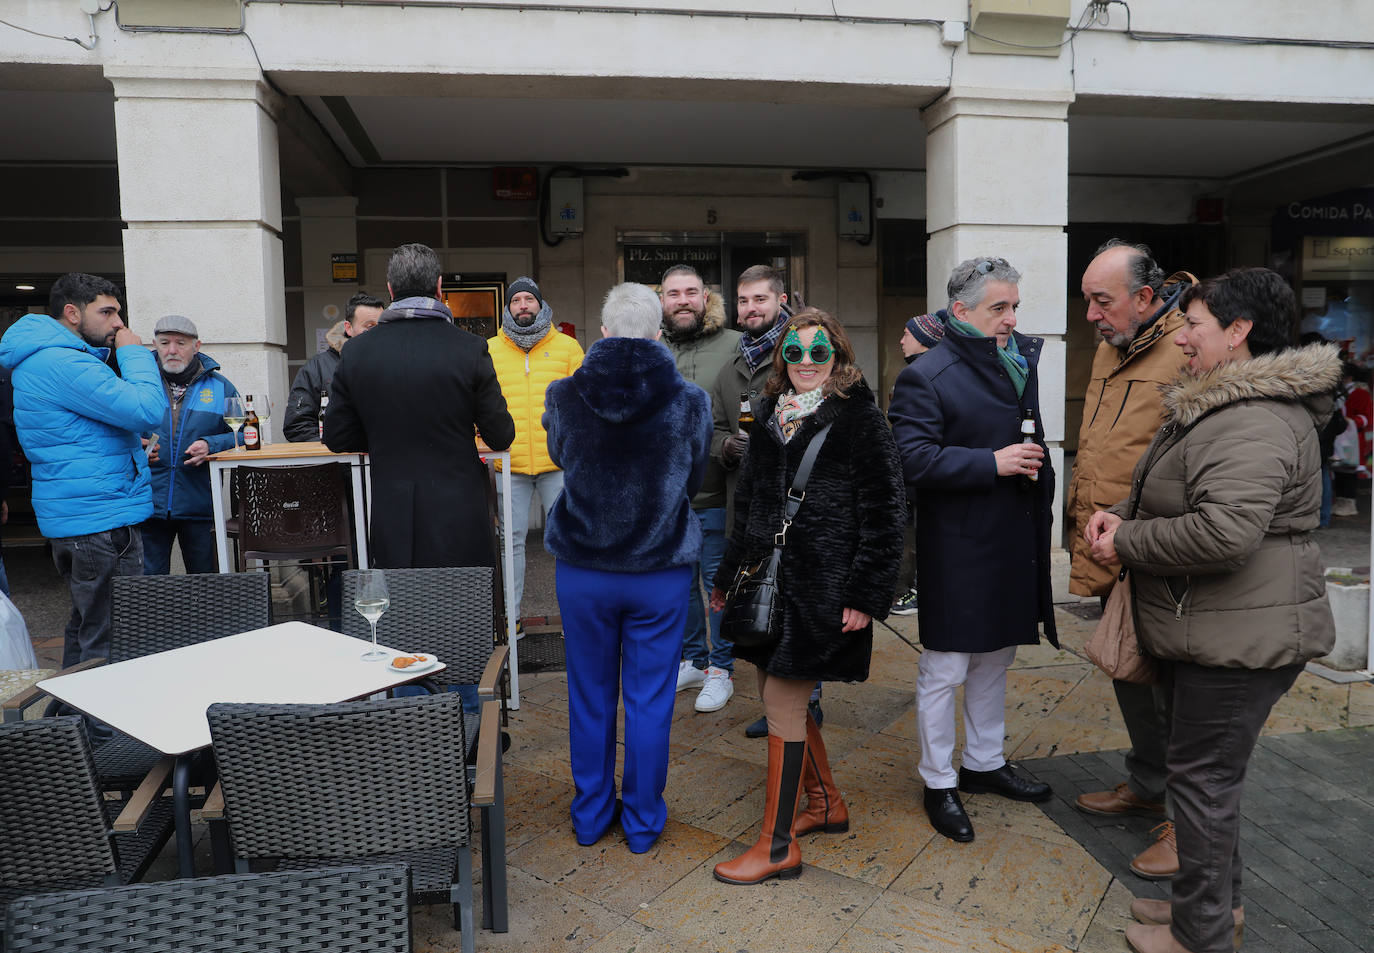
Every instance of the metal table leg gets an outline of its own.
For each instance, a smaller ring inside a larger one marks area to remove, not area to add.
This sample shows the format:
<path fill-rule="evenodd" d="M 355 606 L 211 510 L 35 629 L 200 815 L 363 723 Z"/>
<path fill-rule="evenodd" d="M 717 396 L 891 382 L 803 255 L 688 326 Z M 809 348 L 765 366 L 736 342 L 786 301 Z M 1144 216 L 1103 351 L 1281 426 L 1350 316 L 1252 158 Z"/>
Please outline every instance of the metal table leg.
<path fill-rule="evenodd" d="M 181 878 L 190 878 L 195 876 L 195 871 L 191 830 L 189 785 L 191 769 L 191 754 L 177 755 L 173 771 L 173 801 L 176 838 Z"/>

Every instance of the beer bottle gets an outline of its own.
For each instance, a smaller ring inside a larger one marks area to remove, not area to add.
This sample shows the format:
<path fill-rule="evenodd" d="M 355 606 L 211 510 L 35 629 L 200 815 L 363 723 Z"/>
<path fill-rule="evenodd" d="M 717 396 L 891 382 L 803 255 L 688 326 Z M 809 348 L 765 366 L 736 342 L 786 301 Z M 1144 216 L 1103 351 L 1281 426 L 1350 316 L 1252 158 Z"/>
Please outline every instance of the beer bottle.
<path fill-rule="evenodd" d="M 739 431 L 746 434 L 750 432 L 755 419 L 752 409 L 750 395 L 747 391 L 740 394 L 740 407 L 738 421 Z"/>
<path fill-rule="evenodd" d="M 1022 444 L 1031 444 L 1036 443 L 1035 436 L 1035 422 L 1033 409 L 1025 409 L 1023 413 L 1023 417 L 1021 425 Z M 1025 477 L 1032 483 L 1038 482 L 1038 471 L 1033 471 Z"/>
<path fill-rule="evenodd" d="M 254 408 L 252 395 L 246 395 L 246 415 L 243 429 L 244 445 L 245 450 L 261 450 L 260 425 L 260 420 Z"/>
<path fill-rule="evenodd" d="M 329 396 L 327 390 L 321 389 L 320 394 L 318 418 L 318 437 L 321 442 L 323 441 L 323 431 L 326 412 L 329 401 Z"/>

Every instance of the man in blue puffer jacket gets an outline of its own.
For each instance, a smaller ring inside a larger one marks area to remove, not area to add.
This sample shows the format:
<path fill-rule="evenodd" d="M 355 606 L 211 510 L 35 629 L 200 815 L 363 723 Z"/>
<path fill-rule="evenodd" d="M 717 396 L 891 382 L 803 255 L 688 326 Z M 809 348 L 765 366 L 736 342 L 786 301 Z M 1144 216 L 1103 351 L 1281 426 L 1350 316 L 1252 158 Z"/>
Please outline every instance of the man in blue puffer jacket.
<path fill-rule="evenodd" d="M 208 455 L 233 448 L 236 436 L 223 419 L 226 398 L 239 395 L 237 389 L 218 370 L 218 362 L 200 351 L 199 333 L 193 322 L 180 314 L 161 317 L 154 330 L 157 359 L 168 405 L 155 432 L 159 445 L 149 453 L 154 517 L 141 524 L 145 575 L 169 574 L 172 542 L 178 539 L 187 573 L 217 572 L 209 467 L 204 463 Z"/>
<path fill-rule="evenodd" d="M 32 501 L 41 533 L 50 540 L 57 569 L 69 586 L 74 608 L 66 628 L 63 667 L 108 654 L 110 622 L 110 583 L 113 576 L 142 574 L 142 547 L 138 525 L 152 515 L 149 469 L 139 434 L 157 427 L 167 408 L 155 359 L 121 320 L 117 287 L 103 278 L 74 272 L 57 279 L 49 295 L 49 316 L 29 314 L 21 318 L 0 338 L 0 363 L 12 370 L 15 427 L 32 469 Z M 118 374 L 106 361 L 113 346 Z"/>

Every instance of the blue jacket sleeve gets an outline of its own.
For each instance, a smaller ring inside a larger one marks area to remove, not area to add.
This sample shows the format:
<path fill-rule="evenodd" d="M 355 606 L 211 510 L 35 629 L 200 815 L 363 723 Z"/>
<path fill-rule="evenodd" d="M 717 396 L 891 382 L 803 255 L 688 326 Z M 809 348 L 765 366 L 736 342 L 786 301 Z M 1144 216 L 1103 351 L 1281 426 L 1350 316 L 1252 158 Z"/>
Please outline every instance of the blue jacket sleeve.
<path fill-rule="evenodd" d="M 116 353 L 122 376 L 114 374 L 94 353 L 67 351 L 57 357 L 76 365 L 70 375 L 46 374 L 41 378 L 48 392 L 45 396 L 56 404 L 81 416 L 100 421 L 118 428 L 141 434 L 153 431 L 163 423 L 168 407 L 156 362 L 151 352 L 141 346 L 130 345 L 119 348 Z"/>
<path fill-rule="evenodd" d="M 562 429 L 559 425 L 557 412 L 560 395 L 563 389 L 563 380 L 553 381 L 546 390 L 544 412 L 541 418 L 541 425 L 545 431 L 548 454 L 552 463 L 561 469 L 563 466 L 561 449 L 562 445 Z"/>
<path fill-rule="evenodd" d="M 940 394 L 927 377 L 908 367 L 899 377 L 889 412 L 893 433 L 901 458 L 905 481 L 912 486 L 948 489 L 990 487 L 996 480 L 997 468 L 993 449 L 945 445 L 945 414 Z"/>

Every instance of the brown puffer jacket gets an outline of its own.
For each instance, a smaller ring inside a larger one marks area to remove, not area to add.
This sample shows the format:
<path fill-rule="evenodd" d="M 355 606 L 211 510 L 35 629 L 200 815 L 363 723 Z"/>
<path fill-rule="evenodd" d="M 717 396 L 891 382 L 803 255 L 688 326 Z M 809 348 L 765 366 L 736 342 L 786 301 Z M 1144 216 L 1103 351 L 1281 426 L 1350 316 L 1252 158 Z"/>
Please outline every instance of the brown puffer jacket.
<path fill-rule="evenodd" d="M 1311 533 L 1318 525 L 1321 485 L 1318 427 L 1330 417 L 1342 369 L 1335 346 L 1314 344 L 1224 365 L 1198 378 L 1185 375 L 1162 393 L 1167 422 L 1135 469 L 1132 496 L 1140 496 L 1136 517 L 1119 525 L 1114 542 L 1122 563 L 1131 569 L 1138 634 L 1144 649 L 1156 657 L 1218 667 L 1269 669 L 1296 664 L 1327 653 L 1334 643 L 1334 625 L 1326 597 L 1321 556 Z M 1111 510 L 1124 518 L 1130 513 L 1128 501 Z"/>
<path fill-rule="evenodd" d="M 1173 341 L 1185 318 L 1176 308 L 1160 318 L 1123 352 L 1105 341 L 1100 343 L 1093 361 L 1066 508 L 1071 550 L 1070 593 L 1086 596 L 1108 594 L 1115 580 L 1115 573 L 1095 563 L 1082 533 L 1093 513 L 1111 507 L 1128 497 L 1133 469 L 1164 422 L 1159 389 L 1175 380 L 1185 359 Z"/>

